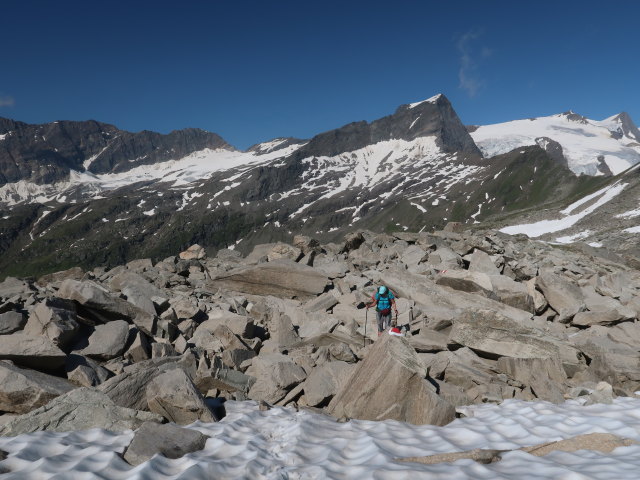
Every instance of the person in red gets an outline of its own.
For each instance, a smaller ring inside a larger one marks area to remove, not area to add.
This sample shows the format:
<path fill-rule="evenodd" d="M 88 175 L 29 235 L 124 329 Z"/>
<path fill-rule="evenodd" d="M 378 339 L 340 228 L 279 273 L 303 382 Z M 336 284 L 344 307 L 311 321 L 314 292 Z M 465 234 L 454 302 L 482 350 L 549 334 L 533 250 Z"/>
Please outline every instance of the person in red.
<path fill-rule="evenodd" d="M 380 286 L 376 293 L 372 297 L 372 302 L 366 305 L 367 310 L 368 309 L 375 306 L 376 308 L 377 325 L 379 337 L 384 331 L 391 326 L 391 310 L 393 309 L 397 317 L 398 313 L 393 293 L 385 286 Z"/>

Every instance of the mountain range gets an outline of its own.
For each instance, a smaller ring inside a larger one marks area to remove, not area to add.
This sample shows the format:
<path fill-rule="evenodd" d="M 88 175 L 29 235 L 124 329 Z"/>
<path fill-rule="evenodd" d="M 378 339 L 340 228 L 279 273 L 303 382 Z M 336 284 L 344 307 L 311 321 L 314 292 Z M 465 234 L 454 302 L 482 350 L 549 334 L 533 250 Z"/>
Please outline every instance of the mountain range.
<path fill-rule="evenodd" d="M 480 223 L 511 233 L 523 233 L 547 241 L 571 244 L 580 241 L 597 251 L 612 250 L 634 257 L 638 209 L 638 165 L 640 161 L 640 132 L 625 112 L 597 122 L 572 112 L 487 126 L 465 126 L 444 94 L 399 107 L 393 114 L 371 122 L 355 122 L 308 139 L 279 138 L 239 151 L 216 134 L 197 129 L 175 131 L 165 135 L 147 131 L 131 133 L 97 121 L 61 121 L 35 126 L 0 117 L 0 275 L 37 275 L 78 265 L 86 267 L 115 265 L 136 258 L 161 259 L 196 242 L 211 250 L 231 247 L 247 252 L 254 244 L 290 239 L 292 234 L 308 234 L 326 241 L 336 240 L 348 230 L 396 231 L 441 229 L 447 222 Z"/>

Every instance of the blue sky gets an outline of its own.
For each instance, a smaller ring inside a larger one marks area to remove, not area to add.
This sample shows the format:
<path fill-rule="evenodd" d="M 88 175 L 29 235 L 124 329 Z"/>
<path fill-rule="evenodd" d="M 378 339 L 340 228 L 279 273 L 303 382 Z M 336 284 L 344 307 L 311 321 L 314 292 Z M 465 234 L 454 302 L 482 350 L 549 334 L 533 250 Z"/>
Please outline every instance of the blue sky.
<path fill-rule="evenodd" d="M 392 113 L 397 106 L 445 93 L 465 124 L 484 124 L 562 112 L 570 109 L 597 120 L 625 110 L 640 124 L 640 28 L 640 2 L 540 1 L 536 2 L 470 1 L 447 2 L 415 1 L 259 1 L 128 2 L 25 1 L 4 3 L 0 19 L 0 115 L 31 123 L 42 123 L 62 119 L 77 120 L 96 119 L 134 132 L 145 129 L 165 132 L 186 127 L 197 127 L 216 132 L 240 149 L 277 136 L 308 137 L 353 121 L 370 120 Z"/>

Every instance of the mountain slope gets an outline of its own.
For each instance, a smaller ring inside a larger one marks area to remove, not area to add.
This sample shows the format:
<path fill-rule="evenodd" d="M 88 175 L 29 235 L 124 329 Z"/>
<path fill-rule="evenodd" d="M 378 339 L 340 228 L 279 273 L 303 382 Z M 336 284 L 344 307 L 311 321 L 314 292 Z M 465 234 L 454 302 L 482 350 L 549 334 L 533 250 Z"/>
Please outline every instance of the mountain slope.
<path fill-rule="evenodd" d="M 473 224 L 489 220 L 501 228 L 534 222 L 553 215 L 571 203 L 618 180 L 605 176 L 576 176 L 568 167 L 562 145 L 550 138 L 484 159 L 471 136 L 468 132 L 444 95 L 437 95 L 425 101 L 399 107 L 394 114 L 371 122 L 355 122 L 305 140 L 280 138 L 254 146 L 244 153 L 222 144 L 178 156 L 196 147 L 188 139 L 189 132 L 170 137 L 184 147 L 163 147 L 154 159 L 133 157 L 141 152 L 117 147 L 131 143 L 107 140 L 109 156 L 95 155 L 68 167 L 68 176 L 46 184 L 23 179 L 0 186 L 0 276 L 38 274 L 73 266 L 116 265 L 135 258 L 150 257 L 157 260 L 197 242 L 212 251 L 227 247 L 248 251 L 254 244 L 289 239 L 293 233 L 303 233 L 333 242 L 347 231 L 359 228 L 382 232 L 441 229 L 449 220 Z M 607 126 L 586 125 L 611 132 L 618 126 L 620 139 L 634 134 L 633 125 L 623 115 L 601 122 Z M 140 139 L 141 145 L 156 145 L 146 134 Z M 585 126 L 577 116 L 553 121 L 576 122 Z M 104 124 L 96 124 L 93 131 L 104 132 Z M 636 189 L 630 187 L 627 194 L 631 200 Z M 166 157 L 172 148 L 182 153 Z M 4 123 L 15 131 L 17 124 Z"/>

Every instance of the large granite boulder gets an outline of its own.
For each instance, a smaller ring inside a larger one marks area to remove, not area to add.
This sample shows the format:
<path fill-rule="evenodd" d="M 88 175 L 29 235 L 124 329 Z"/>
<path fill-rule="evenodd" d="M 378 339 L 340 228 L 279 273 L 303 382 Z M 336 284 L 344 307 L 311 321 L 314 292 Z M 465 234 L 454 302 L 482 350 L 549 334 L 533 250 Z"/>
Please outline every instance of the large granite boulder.
<path fill-rule="evenodd" d="M 58 299 L 47 299 L 36 307 L 31 314 L 27 323 L 24 329 L 24 333 L 33 336 L 44 336 L 51 340 L 53 344 L 64 350 L 71 345 L 80 327 L 76 319 L 75 305 L 71 302 Z"/>
<path fill-rule="evenodd" d="M 0 335 L 5 335 L 13 333 L 23 329 L 26 324 L 27 320 L 26 316 L 22 312 L 14 311 L 7 311 L 0 314 Z"/>
<path fill-rule="evenodd" d="M 570 321 L 576 313 L 584 311 L 586 307 L 583 295 L 579 287 L 559 276 L 549 271 L 542 270 L 536 280 L 536 285 L 542 292 L 550 305 L 558 314 L 558 321 L 561 323 L 566 323 Z"/>
<path fill-rule="evenodd" d="M 311 267 L 292 262 L 276 261 L 238 268 L 218 275 L 213 280 L 213 284 L 235 291 L 258 295 L 272 295 L 286 297 L 308 298 L 319 294 L 323 292 L 328 281 L 328 277 Z"/>
<path fill-rule="evenodd" d="M 286 396 L 288 390 L 306 379 L 306 374 L 303 368 L 293 362 L 290 357 L 279 353 L 267 353 L 254 358 L 251 365 L 245 373 L 256 378 L 256 382 L 251 387 L 247 396 L 254 400 L 261 400 L 270 403 L 276 403 Z"/>
<path fill-rule="evenodd" d="M 354 366 L 343 361 L 327 362 L 312 370 L 308 377 L 303 384 L 304 393 L 306 404 L 310 406 L 320 406 L 333 397 L 350 376 Z"/>
<path fill-rule="evenodd" d="M 514 358 L 554 358 L 559 357 L 564 365 L 578 365 L 583 362 L 581 353 L 567 341 L 559 339 L 527 323 L 510 318 L 491 310 L 470 310 L 455 321 L 449 337 L 450 343 L 466 346 L 480 354 L 492 358 L 496 358 L 504 356 Z"/>
<path fill-rule="evenodd" d="M 151 315 L 156 315 L 156 310 L 152 298 L 156 297 L 161 298 L 166 296 L 165 292 L 152 284 L 139 274 L 131 271 L 124 271 L 113 277 L 110 282 L 110 286 L 113 290 L 122 292 L 127 297 L 127 301 Z"/>
<path fill-rule="evenodd" d="M 426 380 L 427 373 L 416 353 L 404 338 L 387 335 L 383 335 L 374 345 L 363 360 L 354 370 L 351 376 L 341 388 L 328 406 L 328 411 L 332 416 L 372 420 L 381 420 L 392 419 L 417 424 L 426 424 L 445 425 L 455 418 L 455 407 L 437 395 L 434 386 Z"/>
<path fill-rule="evenodd" d="M 517 358 L 501 357 L 497 363 L 497 370 L 508 375 L 512 378 L 531 388 L 534 395 L 540 399 L 555 403 L 561 403 L 565 401 L 563 393 L 567 377 L 561 363 L 558 358 Z"/>
<path fill-rule="evenodd" d="M 129 334 L 129 324 L 123 320 L 115 320 L 103 325 L 98 325 L 88 339 L 89 345 L 85 348 L 77 353 L 102 360 L 108 360 L 120 356 L 124 352 Z"/>
<path fill-rule="evenodd" d="M 131 304 L 108 291 L 107 289 L 90 280 L 80 281 L 69 279 L 62 283 L 58 292 L 59 297 L 65 299 L 74 300 L 81 306 L 87 309 L 95 311 L 103 318 L 110 320 L 111 319 L 133 318 Z"/>
<path fill-rule="evenodd" d="M 171 422 L 184 425 L 192 423 L 197 420 L 205 422 L 215 422 L 216 418 L 206 404 L 202 396 L 192 381 L 182 369 L 173 369 L 154 378 L 146 386 L 146 398 L 149 410 L 162 416 Z"/>
<path fill-rule="evenodd" d="M 27 335 L 23 333 L 15 333 L 2 336 L 0 343 L 0 360 L 4 359 L 10 360 L 19 365 L 40 370 L 56 370 L 65 365 L 66 354 L 45 337 Z"/>
<path fill-rule="evenodd" d="M 0 361 L 0 411 L 21 414 L 26 413 L 47 403 L 54 398 L 71 390 L 75 387 L 67 380 L 33 370 L 23 369 L 5 361 Z"/>
<path fill-rule="evenodd" d="M 117 405 L 138 410 L 146 410 L 148 406 L 146 398 L 146 388 L 149 382 L 162 373 L 173 368 L 179 368 L 188 369 L 188 364 L 184 357 L 175 356 L 177 357 L 162 357 L 134 364 L 137 368 L 126 371 L 107 380 L 99 385 L 97 389 L 105 394 L 114 401 Z"/>
<path fill-rule="evenodd" d="M 6 424 L 0 426 L 0 436 L 12 436 L 39 431 L 50 431 L 59 432 L 83 430 L 98 428 L 118 432 L 138 428 L 145 422 L 162 422 L 162 417 L 153 413 L 134 410 L 117 406 L 104 394 L 94 389 L 86 388 L 78 388 L 56 398 L 45 405 L 26 414 L 16 417 Z"/>

